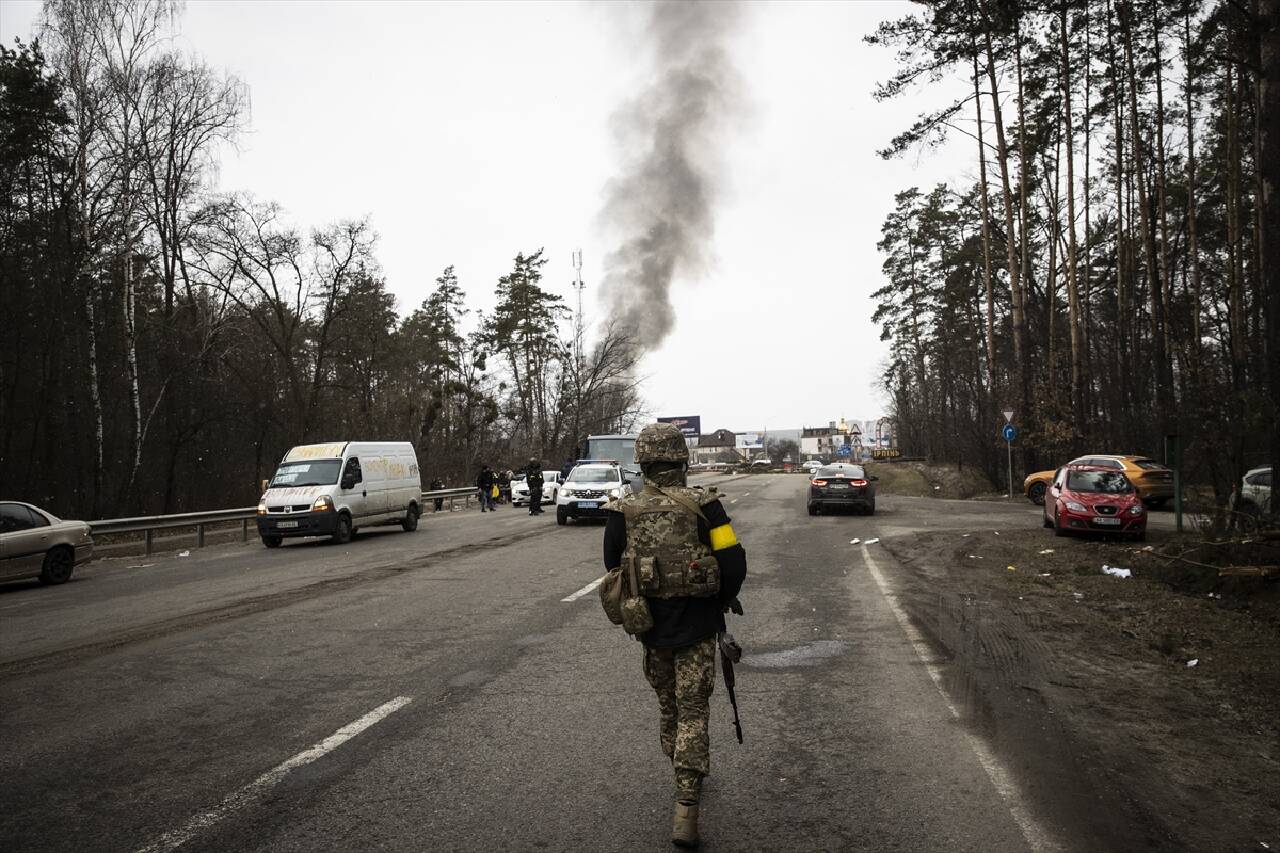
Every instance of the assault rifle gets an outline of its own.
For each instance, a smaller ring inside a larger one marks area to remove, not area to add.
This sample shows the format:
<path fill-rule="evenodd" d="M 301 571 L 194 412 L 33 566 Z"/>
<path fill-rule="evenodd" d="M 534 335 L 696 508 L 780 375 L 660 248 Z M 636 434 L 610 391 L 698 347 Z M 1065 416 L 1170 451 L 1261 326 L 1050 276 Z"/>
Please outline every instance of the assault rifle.
<path fill-rule="evenodd" d="M 742 650 L 732 635 L 727 632 L 722 632 L 716 637 L 720 652 L 723 676 L 727 692 L 734 715 L 734 724 L 736 736 L 739 744 L 743 744 L 743 736 L 736 699 L 735 689 L 736 679 L 733 665 L 741 660 Z M 728 609 L 739 615 L 743 615 L 743 610 L 736 597 L 730 604 Z"/>

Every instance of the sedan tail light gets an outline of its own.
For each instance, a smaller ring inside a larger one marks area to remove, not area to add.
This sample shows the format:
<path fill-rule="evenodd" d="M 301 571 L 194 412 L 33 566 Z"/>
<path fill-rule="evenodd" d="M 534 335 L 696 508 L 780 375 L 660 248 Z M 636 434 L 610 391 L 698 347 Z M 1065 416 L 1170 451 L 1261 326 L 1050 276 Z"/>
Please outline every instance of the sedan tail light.
<path fill-rule="evenodd" d="M 810 485 L 821 487 L 827 485 L 827 480 L 813 480 Z"/>
<path fill-rule="evenodd" d="M 867 481 L 864 479 L 855 479 L 851 481 L 851 485 L 856 486 L 862 487 L 867 485 Z"/>

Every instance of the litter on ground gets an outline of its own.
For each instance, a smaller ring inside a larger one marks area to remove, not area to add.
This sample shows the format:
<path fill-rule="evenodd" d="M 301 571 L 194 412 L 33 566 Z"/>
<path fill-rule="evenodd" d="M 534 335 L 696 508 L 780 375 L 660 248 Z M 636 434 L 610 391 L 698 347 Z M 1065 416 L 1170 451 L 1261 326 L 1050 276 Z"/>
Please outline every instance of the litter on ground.
<path fill-rule="evenodd" d="M 180 557 L 188 557 L 190 556 L 190 552 L 189 550 L 185 550 L 178 553 L 179 558 Z"/>
<path fill-rule="evenodd" d="M 1078 592 L 1074 592 L 1073 597 L 1078 600 L 1083 599 L 1084 595 L 1083 593 Z"/>
<path fill-rule="evenodd" d="M 860 543 L 861 542 L 860 538 L 855 538 L 849 541 L 851 545 L 856 545 Z"/>
<path fill-rule="evenodd" d="M 1186 666 L 1189 668 L 1194 667 L 1198 665 L 1198 659 L 1192 659 L 1187 662 Z"/>
<path fill-rule="evenodd" d="M 1103 565 L 1102 568 L 1103 573 L 1119 578 L 1131 578 L 1131 570 L 1111 566 Z"/>
<path fill-rule="evenodd" d="M 1016 567 L 1012 565 L 1008 565 L 1007 567 L 1008 571 L 1017 571 Z"/>
<path fill-rule="evenodd" d="M 1055 549 L 1049 548 L 1047 549 L 1043 549 L 1037 553 L 1041 555 L 1053 554 Z"/>
<path fill-rule="evenodd" d="M 1000 535 L 1000 532 L 998 531 L 993 531 L 994 534 L 998 536 Z"/>
<path fill-rule="evenodd" d="M 863 544 L 874 544 L 878 542 L 880 538 L 875 538 L 869 539 Z"/>
<path fill-rule="evenodd" d="M 1050 577 L 1052 573 L 1046 572 L 1042 573 L 1039 573 L 1038 576 L 1041 577 Z"/>

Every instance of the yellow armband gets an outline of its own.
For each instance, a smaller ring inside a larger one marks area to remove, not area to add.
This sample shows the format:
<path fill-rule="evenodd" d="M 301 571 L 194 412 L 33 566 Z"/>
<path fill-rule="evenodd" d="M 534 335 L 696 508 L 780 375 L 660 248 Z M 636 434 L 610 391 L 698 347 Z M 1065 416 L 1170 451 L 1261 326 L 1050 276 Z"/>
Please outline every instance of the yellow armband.
<path fill-rule="evenodd" d="M 734 532 L 730 524 L 725 524 L 710 530 L 710 537 L 711 547 L 713 551 L 717 551 L 737 545 L 738 541 Z"/>

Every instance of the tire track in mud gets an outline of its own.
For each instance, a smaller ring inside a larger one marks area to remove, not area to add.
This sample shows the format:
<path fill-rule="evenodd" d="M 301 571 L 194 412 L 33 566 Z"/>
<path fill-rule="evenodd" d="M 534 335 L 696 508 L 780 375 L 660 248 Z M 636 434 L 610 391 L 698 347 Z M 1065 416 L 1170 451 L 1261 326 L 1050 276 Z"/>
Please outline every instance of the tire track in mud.
<path fill-rule="evenodd" d="M 539 529 L 486 539 L 420 555 L 414 558 L 374 564 L 348 575 L 316 581 L 297 587 L 260 595 L 144 624 L 100 639 L 30 656 L 0 661 L 0 678 L 39 673 L 73 662 L 80 662 L 130 646 L 167 636 L 282 608 L 347 591 L 360 586 L 403 575 L 410 572 L 436 565 L 441 561 L 462 554 L 470 555 L 507 546 L 553 532 L 554 528 Z"/>
<path fill-rule="evenodd" d="M 1035 635 L 1042 618 L 1024 619 L 1027 614 L 1013 601 L 1001 601 L 982 592 L 968 591 L 948 568 L 929 563 L 964 564 L 964 549 L 953 553 L 929 548 L 931 532 L 881 541 L 889 555 L 904 569 L 901 599 L 913 624 L 946 661 L 944 687 L 965 717 L 964 722 L 974 728 L 1030 782 L 1026 787 L 1037 809 L 1050 817 L 1049 823 L 1073 828 L 1067 835 L 1076 850 L 1180 850 L 1168 825 L 1114 776 L 1111 757 L 1104 755 L 1072 716 L 1070 702 L 1060 701 L 1056 688 L 1077 688 L 1061 682 L 1062 674 L 1056 671 L 1052 649 Z"/>

